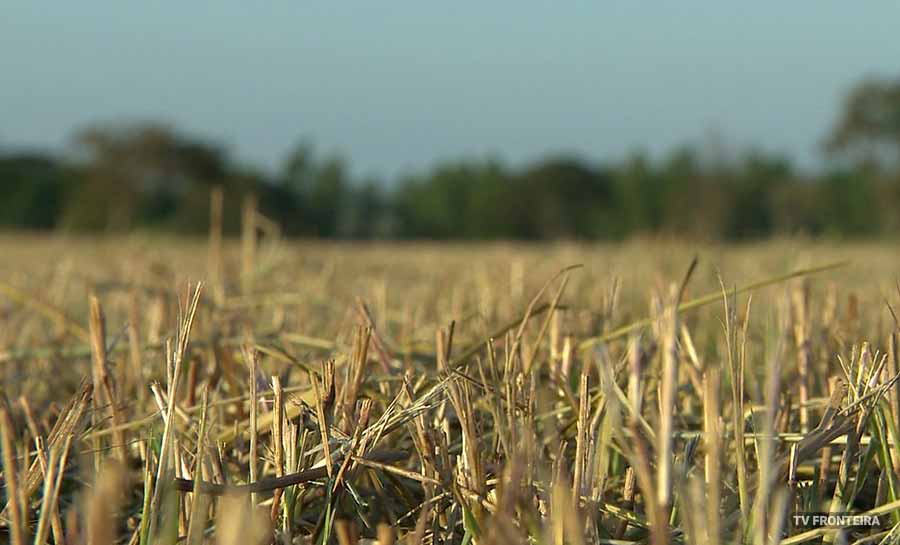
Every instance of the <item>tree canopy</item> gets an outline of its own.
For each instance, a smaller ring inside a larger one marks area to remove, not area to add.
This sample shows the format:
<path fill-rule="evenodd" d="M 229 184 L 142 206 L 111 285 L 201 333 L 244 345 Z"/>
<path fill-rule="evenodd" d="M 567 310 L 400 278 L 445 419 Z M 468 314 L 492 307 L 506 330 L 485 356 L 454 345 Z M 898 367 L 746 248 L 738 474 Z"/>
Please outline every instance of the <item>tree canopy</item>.
<path fill-rule="evenodd" d="M 827 170 L 815 177 L 798 172 L 783 156 L 753 150 L 733 158 L 709 157 L 705 150 L 682 147 L 657 160 L 638 153 L 619 161 L 598 165 L 573 156 L 551 156 L 514 169 L 493 158 L 461 159 L 392 180 L 355 179 L 344 157 L 320 154 L 308 140 L 299 142 L 276 173 L 268 174 L 236 162 L 221 145 L 156 122 L 97 125 L 75 132 L 70 153 L 60 157 L 46 153 L 0 153 L 0 228 L 117 232 L 135 229 L 203 233 L 209 226 L 209 192 L 214 185 L 224 188 L 226 233 L 237 233 L 240 221 L 240 202 L 245 194 L 255 193 L 261 209 L 288 236 L 336 238 L 522 239 L 529 240 L 562 239 L 617 240 L 631 236 L 674 235 L 705 239 L 744 240 L 786 234 L 868 237 L 894 235 L 900 225 L 895 212 L 900 204 L 900 80 L 866 79 L 849 94 L 824 144 L 833 161 Z"/>

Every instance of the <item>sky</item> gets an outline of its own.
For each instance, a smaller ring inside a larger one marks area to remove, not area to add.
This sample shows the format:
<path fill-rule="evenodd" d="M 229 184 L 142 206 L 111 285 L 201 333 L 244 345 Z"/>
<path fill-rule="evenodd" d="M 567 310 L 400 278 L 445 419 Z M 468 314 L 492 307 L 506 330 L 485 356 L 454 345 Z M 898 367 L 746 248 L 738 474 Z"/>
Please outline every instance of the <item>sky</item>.
<path fill-rule="evenodd" d="M 0 148 L 64 150 L 75 130 L 95 122 L 163 120 L 192 135 L 220 142 L 237 160 L 275 171 L 299 141 L 313 142 L 319 152 L 343 154 L 357 175 L 387 178 L 463 157 L 496 157 L 514 166 L 556 153 L 576 154 L 596 162 L 618 160 L 639 149 L 659 157 L 683 143 L 702 144 L 721 136 L 729 149 L 757 148 L 785 154 L 802 167 L 822 165 L 821 141 L 835 120 L 843 97 L 863 76 L 900 76 L 900 3 L 884 1 L 746 2 L 697 1 L 485 2 L 377 2 L 336 3 L 293 1 L 24 2 L 4 0 L 0 19 Z"/>

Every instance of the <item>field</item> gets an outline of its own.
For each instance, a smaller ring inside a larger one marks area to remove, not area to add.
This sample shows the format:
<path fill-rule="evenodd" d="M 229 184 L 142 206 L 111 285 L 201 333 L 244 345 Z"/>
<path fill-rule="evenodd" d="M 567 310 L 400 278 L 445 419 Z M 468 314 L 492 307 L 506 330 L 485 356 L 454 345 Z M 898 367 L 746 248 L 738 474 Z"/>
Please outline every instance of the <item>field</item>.
<path fill-rule="evenodd" d="M 889 244 L 787 240 L 728 246 L 645 239 L 616 245 L 451 244 L 171 239 L 154 236 L 91 238 L 11 234 L 0 237 L 0 359 L 3 378 L 0 420 L 5 498 L 0 539 L 15 543 L 358 543 L 707 543 L 900 542 L 900 467 L 897 325 L 899 256 Z M 867 514 L 879 517 L 878 527 L 804 526 L 790 515 L 810 512 Z"/>

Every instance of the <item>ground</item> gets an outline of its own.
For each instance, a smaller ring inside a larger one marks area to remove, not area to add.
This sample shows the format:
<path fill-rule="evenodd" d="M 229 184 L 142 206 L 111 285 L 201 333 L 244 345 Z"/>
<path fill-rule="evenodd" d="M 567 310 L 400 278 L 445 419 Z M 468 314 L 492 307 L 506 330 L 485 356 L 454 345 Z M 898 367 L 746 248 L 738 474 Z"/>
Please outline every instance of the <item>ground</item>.
<path fill-rule="evenodd" d="M 105 238 L 9 234 L 0 237 L 0 367 L 3 373 L 4 477 L 17 470 L 3 524 L 13 540 L 33 535 L 95 543 L 207 538 L 355 542 L 358 538 L 458 543 L 638 541 L 708 543 L 780 535 L 796 542 L 820 538 L 816 530 L 794 527 L 777 513 L 881 509 L 890 518 L 899 504 L 896 371 L 891 335 L 898 329 L 890 308 L 900 306 L 897 282 L 900 259 L 890 244 L 782 240 L 734 246 L 644 239 L 620 244 L 547 244 L 329 243 L 317 241 L 227 241 L 220 247 L 205 240 L 138 235 Z M 251 484 L 253 505 L 202 493 L 225 490 L 238 499 L 245 483 Z M 254 512 L 256 524 L 229 525 L 228 512 Z M 211 485 L 189 494 L 195 475 Z M 792 445 L 797 445 L 795 466 L 788 462 Z M 270 480 L 299 473 L 294 482 Z"/>

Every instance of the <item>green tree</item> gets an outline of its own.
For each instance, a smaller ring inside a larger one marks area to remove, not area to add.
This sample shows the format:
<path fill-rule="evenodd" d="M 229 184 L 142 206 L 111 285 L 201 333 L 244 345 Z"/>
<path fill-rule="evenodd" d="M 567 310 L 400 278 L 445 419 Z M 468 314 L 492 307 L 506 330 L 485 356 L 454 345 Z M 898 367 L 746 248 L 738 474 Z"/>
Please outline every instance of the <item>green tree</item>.
<path fill-rule="evenodd" d="M 74 136 L 75 150 L 79 158 L 76 170 L 78 181 L 76 190 L 65 208 L 62 223 L 66 228 L 100 230 L 125 230 L 138 225 L 149 226 L 175 225 L 194 231 L 206 229 L 209 187 L 214 184 L 230 185 L 229 166 L 224 152 L 217 146 L 185 136 L 164 125 L 149 123 L 89 127 Z"/>
<path fill-rule="evenodd" d="M 13 154 L 0 157 L 0 186 L 3 190 L 4 197 L 0 199 L 0 226 L 8 228 L 47 229 L 55 227 L 66 196 L 67 172 L 64 166 L 55 158 L 47 155 L 30 153 L 32 154 Z"/>
<path fill-rule="evenodd" d="M 464 238 L 514 238 L 518 233 L 512 191 L 509 179 L 502 165 L 496 160 L 460 161 L 441 164 L 425 175 L 410 176 L 401 182 L 394 197 L 401 233 L 410 238 L 421 237 L 439 239 Z"/>
<path fill-rule="evenodd" d="M 829 153 L 841 155 L 850 155 L 874 165 L 886 162 L 896 167 L 900 162 L 900 79 L 869 78 L 858 84 L 847 96 L 837 122 L 826 139 L 825 148 Z"/>
<path fill-rule="evenodd" d="M 290 154 L 283 167 L 280 177 L 280 185 L 292 193 L 299 218 L 294 223 L 291 230 L 322 237 L 333 237 L 339 235 L 347 213 L 352 191 L 346 163 L 342 157 L 335 155 L 320 160 L 315 156 L 314 149 L 307 141 L 301 141 Z"/>
<path fill-rule="evenodd" d="M 540 238 L 606 238 L 612 234 L 612 215 L 615 208 L 612 176 L 604 171 L 596 170 L 575 158 L 554 158 L 540 163 L 526 170 L 514 180 L 515 194 L 520 205 L 518 222 L 526 236 Z"/>
<path fill-rule="evenodd" d="M 820 184 L 820 190 L 823 198 L 821 211 L 825 220 L 825 229 L 829 234 L 856 237 L 871 236 L 881 231 L 880 217 L 873 212 L 877 210 L 876 195 L 876 184 L 869 178 L 850 171 L 830 173 Z"/>
<path fill-rule="evenodd" d="M 732 203 L 731 210 L 728 215 L 726 232 L 722 234 L 728 239 L 754 239 L 771 236 L 774 232 L 776 225 L 774 197 L 784 185 L 795 177 L 790 164 L 785 158 L 770 156 L 761 152 L 750 152 L 735 171 L 736 178 L 730 191 Z"/>

